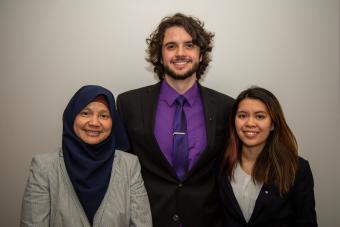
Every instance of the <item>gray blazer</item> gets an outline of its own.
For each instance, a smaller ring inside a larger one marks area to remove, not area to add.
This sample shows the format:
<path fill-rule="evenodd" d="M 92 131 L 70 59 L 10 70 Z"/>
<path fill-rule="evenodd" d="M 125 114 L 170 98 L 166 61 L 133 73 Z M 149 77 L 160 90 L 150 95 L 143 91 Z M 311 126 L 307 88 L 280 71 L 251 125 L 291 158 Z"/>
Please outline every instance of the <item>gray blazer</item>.
<path fill-rule="evenodd" d="M 25 189 L 22 206 L 20 226 L 35 226 L 90 227 L 88 220 L 75 192 L 66 170 L 63 157 L 63 152 L 58 152 L 37 155 L 32 159 L 28 181 Z M 126 227 L 130 226 L 143 227 L 152 227 L 151 213 L 148 199 L 143 180 L 140 173 L 140 165 L 136 156 L 120 151 L 116 151 L 109 186 L 102 202 L 95 215 L 93 225 L 103 227 L 107 226 L 114 227 Z"/>

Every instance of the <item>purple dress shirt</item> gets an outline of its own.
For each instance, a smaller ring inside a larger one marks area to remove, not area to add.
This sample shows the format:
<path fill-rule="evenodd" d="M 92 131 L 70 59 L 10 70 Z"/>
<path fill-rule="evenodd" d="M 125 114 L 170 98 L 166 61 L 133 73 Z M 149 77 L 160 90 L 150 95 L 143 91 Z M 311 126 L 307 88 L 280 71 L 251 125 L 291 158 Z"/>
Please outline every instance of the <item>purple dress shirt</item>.
<path fill-rule="evenodd" d="M 196 162 L 207 145 L 206 130 L 202 100 L 197 83 L 195 83 L 184 95 L 187 100 L 183 108 L 186 115 L 189 151 L 189 161 L 188 168 L 191 169 Z M 174 90 L 164 79 L 161 86 L 160 94 L 157 106 L 154 133 L 157 141 L 162 152 L 170 164 L 172 165 L 173 135 L 172 137 L 173 129 L 173 122 L 176 105 L 175 100 L 180 94 L 175 90 Z"/>

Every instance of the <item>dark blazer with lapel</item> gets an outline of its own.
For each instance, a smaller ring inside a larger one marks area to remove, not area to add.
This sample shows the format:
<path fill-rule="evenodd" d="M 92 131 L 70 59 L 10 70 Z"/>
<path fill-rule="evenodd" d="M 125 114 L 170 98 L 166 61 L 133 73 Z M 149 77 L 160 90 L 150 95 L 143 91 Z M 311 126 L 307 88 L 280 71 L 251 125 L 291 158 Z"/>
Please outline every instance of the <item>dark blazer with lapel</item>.
<path fill-rule="evenodd" d="M 118 96 L 117 101 L 117 107 L 127 130 L 131 145 L 131 152 L 138 156 L 142 167 L 142 174 L 150 201 L 153 218 L 153 223 L 155 227 L 178 227 L 180 222 L 185 227 L 194 227 L 221 226 L 221 216 L 219 211 L 217 180 L 215 176 L 216 164 L 222 152 L 225 148 L 226 138 L 227 119 L 232 107 L 233 99 L 225 95 L 199 85 L 203 103 L 207 135 L 207 146 L 198 161 L 194 165 L 181 182 L 177 178 L 174 170 L 161 151 L 154 135 L 154 125 L 155 115 L 160 89 L 160 83 L 157 84 L 126 92 Z"/>
<path fill-rule="evenodd" d="M 248 223 L 246 223 L 241 210 L 236 199 L 231 185 L 226 175 L 222 176 L 219 181 L 220 187 L 220 194 L 223 205 L 224 226 L 227 227 L 295 227 L 312 227 L 317 226 L 315 207 L 314 188 L 313 190 L 314 185 L 312 173 L 309 165 L 307 161 L 299 157 L 299 168 L 295 180 L 295 182 L 288 194 L 281 198 L 278 191 L 272 184 L 264 184 L 257 199 L 253 213 Z"/>

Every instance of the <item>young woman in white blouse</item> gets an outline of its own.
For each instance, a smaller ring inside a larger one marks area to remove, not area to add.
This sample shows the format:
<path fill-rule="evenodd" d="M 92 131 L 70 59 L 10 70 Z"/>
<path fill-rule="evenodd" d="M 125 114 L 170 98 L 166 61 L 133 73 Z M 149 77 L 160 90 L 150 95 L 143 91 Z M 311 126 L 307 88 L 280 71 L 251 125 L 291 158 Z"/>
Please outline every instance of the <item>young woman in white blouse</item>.
<path fill-rule="evenodd" d="M 285 226 L 289 227 L 300 226 L 317 226 L 315 207 L 313 175 L 307 161 L 298 156 L 298 152 L 296 140 L 285 120 L 284 114 L 278 101 L 272 93 L 265 89 L 257 87 L 252 87 L 242 92 L 238 97 L 234 105 L 230 120 L 230 128 L 229 141 L 221 167 L 220 188 L 220 194 L 223 210 L 224 226 L 229 227 L 253 226 L 264 227 Z"/>

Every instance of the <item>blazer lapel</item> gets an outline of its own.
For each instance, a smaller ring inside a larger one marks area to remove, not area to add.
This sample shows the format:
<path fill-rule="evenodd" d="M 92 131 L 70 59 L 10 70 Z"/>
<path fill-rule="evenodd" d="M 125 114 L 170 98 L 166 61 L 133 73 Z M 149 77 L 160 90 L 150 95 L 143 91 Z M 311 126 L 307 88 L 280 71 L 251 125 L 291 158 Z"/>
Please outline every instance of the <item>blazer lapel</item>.
<path fill-rule="evenodd" d="M 178 179 L 175 171 L 166 158 L 161 150 L 154 134 L 155 118 L 160 91 L 161 86 L 161 82 L 149 87 L 145 90 L 142 99 L 142 110 L 144 125 L 144 129 L 149 136 L 146 137 L 145 140 L 148 140 L 149 146 L 151 148 L 149 152 L 152 152 L 152 156 L 155 161 L 162 163 L 162 164 L 172 176 L 172 179 Z"/>
<path fill-rule="evenodd" d="M 273 191 L 269 185 L 265 184 L 264 184 L 261 189 L 257 199 L 255 205 L 252 215 L 249 221 L 249 222 L 253 222 L 258 219 L 259 215 L 263 213 L 263 211 L 268 203 L 268 202 L 272 196 Z"/>
<path fill-rule="evenodd" d="M 73 187 L 72 183 L 68 175 L 66 167 L 64 161 L 62 150 L 60 150 L 59 155 L 59 163 L 61 171 L 61 174 L 63 178 L 65 184 L 69 191 L 71 197 L 74 203 L 78 210 L 83 226 L 90 226 L 90 225 L 84 210 Z"/>
<path fill-rule="evenodd" d="M 242 211 L 234 194 L 230 181 L 227 176 L 225 173 L 222 178 L 222 186 L 223 196 L 227 197 L 224 199 L 222 199 L 222 203 L 226 203 L 223 205 L 232 212 L 236 216 L 240 219 L 242 219 L 246 224 L 246 221 L 243 215 Z"/>

